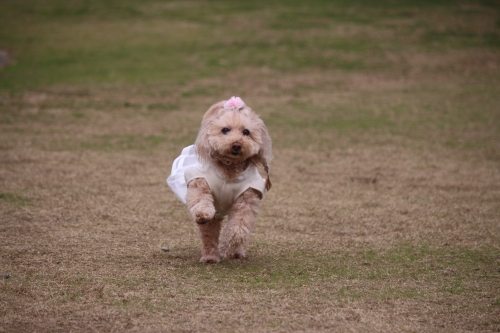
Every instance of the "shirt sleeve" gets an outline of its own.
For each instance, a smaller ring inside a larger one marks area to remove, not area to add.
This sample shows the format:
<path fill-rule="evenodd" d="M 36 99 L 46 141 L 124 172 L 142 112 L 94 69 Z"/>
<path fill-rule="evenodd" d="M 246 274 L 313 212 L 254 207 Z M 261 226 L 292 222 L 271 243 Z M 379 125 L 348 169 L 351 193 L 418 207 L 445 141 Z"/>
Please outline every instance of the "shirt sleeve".
<path fill-rule="evenodd" d="M 187 184 L 189 184 L 190 181 L 197 178 L 206 178 L 199 168 L 195 167 L 189 167 L 191 168 L 187 168 L 184 175 L 186 183 Z"/>
<path fill-rule="evenodd" d="M 258 177 L 261 179 L 258 179 L 251 183 L 249 187 L 250 188 L 254 189 L 261 193 L 261 198 L 263 198 L 263 197 L 266 192 L 266 180 L 261 177 Z"/>

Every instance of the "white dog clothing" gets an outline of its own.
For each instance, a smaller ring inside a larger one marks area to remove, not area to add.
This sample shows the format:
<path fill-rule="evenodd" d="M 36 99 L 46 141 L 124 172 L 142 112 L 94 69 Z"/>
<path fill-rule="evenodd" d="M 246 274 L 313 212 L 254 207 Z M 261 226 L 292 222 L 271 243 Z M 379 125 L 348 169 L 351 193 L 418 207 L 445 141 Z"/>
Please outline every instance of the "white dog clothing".
<path fill-rule="evenodd" d="M 185 181 L 188 185 L 190 181 L 197 178 L 204 178 L 207 182 L 212 192 L 214 199 L 214 204 L 216 211 L 216 217 L 221 218 L 228 214 L 233 204 L 240 195 L 248 189 L 251 188 L 257 190 L 263 196 L 266 191 L 266 180 L 262 178 L 258 171 L 256 166 L 250 165 L 240 176 L 237 181 L 227 181 L 219 177 L 216 170 L 210 165 L 204 166 L 201 165 L 187 168 L 185 172 Z"/>
<path fill-rule="evenodd" d="M 190 146 L 186 147 L 182 150 L 181 155 L 176 158 L 173 163 L 171 172 L 170 176 L 166 180 L 168 185 L 176 196 L 182 203 L 186 204 L 187 185 L 185 181 L 185 173 L 186 169 L 192 167 L 196 167 L 200 165 L 195 153 L 195 145 Z"/>

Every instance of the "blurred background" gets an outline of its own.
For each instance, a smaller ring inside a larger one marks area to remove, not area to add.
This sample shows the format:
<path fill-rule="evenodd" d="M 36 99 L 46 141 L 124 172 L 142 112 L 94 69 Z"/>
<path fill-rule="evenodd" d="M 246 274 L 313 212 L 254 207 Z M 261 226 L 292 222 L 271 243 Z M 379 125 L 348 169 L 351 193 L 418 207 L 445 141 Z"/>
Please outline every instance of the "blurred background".
<path fill-rule="evenodd" d="M 293 137 L 286 136 L 276 144 L 309 147 L 337 145 L 329 132 L 355 131 L 354 135 L 346 134 L 351 141 L 373 129 L 401 137 L 422 140 L 443 140 L 450 145 L 489 146 L 488 153 L 498 158 L 498 149 L 491 146 L 493 133 L 498 133 L 498 71 L 500 39 L 499 34 L 499 4 L 495 1 L 389 1 L 251 1 L 95 1 L 22 0 L 1 2 L 0 61 L 0 88 L 3 95 L 42 92 L 41 96 L 24 97 L 24 102 L 40 109 L 54 107 L 39 99 L 47 98 L 53 89 L 87 97 L 68 99 L 75 117 L 82 121 L 83 115 L 91 109 L 131 109 L 167 113 L 173 111 L 203 111 L 214 102 L 237 94 L 261 114 L 268 124 L 293 131 Z M 195 133 L 185 129 L 177 138 L 186 145 Z M 166 133 L 147 134 L 155 145 Z M 463 136 L 464 126 L 474 134 Z M 9 117 L 3 109 L 2 117 Z"/>

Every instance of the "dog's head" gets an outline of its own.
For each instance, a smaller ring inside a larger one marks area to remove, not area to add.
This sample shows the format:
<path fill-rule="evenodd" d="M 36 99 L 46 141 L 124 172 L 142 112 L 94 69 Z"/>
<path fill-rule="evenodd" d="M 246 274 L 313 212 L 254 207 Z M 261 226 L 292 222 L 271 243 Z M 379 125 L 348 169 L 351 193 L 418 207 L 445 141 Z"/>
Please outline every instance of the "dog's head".
<path fill-rule="evenodd" d="M 236 99 L 233 98 L 228 101 L 222 101 L 211 106 L 205 114 L 202 121 L 201 127 L 195 142 L 196 152 L 202 163 L 218 160 L 227 165 L 236 164 L 249 160 L 255 164 L 262 164 L 267 174 L 269 175 L 269 164 L 272 158 L 272 143 L 266 127 L 263 121 L 247 106 L 238 97 L 236 103 L 231 103 Z M 268 177 L 268 185 L 269 189 L 271 185 Z"/>

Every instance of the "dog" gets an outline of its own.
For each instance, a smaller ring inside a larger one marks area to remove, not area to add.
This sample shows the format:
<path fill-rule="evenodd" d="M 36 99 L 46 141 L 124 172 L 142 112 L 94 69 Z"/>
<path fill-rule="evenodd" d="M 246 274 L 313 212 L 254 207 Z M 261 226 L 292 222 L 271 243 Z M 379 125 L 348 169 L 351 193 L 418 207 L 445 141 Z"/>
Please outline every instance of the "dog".
<path fill-rule="evenodd" d="M 267 129 L 262 119 L 237 96 L 228 100 L 219 102 L 211 106 L 204 115 L 194 146 L 199 166 L 187 168 L 184 175 L 187 186 L 186 203 L 194 221 L 198 224 L 202 246 L 201 263 L 217 263 L 226 258 L 246 258 L 245 245 L 254 227 L 263 195 L 272 188 L 269 176 L 272 156 L 272 142 Z M 260 164 L 267 175 L 267 179 L 263 179 L 257 170 Z M 225 215 L 228 219 L 220 237 L 222 223 Z"/>

